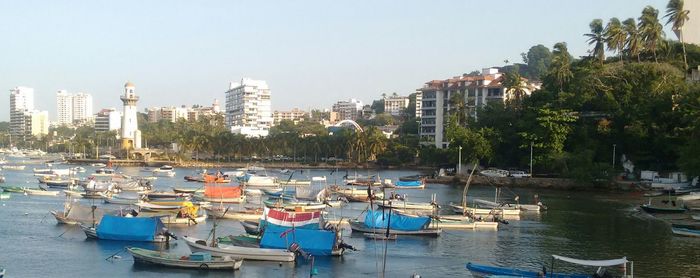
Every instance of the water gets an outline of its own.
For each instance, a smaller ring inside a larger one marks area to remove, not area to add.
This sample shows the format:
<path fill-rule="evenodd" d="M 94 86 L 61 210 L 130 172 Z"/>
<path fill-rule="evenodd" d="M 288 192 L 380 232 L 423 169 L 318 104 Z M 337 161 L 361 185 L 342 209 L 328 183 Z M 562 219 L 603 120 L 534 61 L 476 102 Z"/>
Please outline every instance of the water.
<path fill-rule="evenodd" d="M 533 195 L 537 193 L 550 210 L 541 214 L 527 216 L 500 227 L 498 231 L 460 231 L 446 230 L 439 238 L 401 237 L 396 241 L 387 243 L 388 251 L 386 271 L 387 277 L 408 277 L 415 272 L 425 277 L 471 277 L 465 266 L 468 261 L 538 270 L 545 264 L 549 267 L 552 254 L 588 259 L 607 259 L 625 256 L 634 262 L 634 270 L 638 277 L 700 277 L 700 239 L 672 236 L 668 224 L 635 211 L 635 203 L 643 201 L 624 194 L 606 194 L 523 189 L 511 189 L 525 202 L 531 201 Z M 7 268 L 7 277 L 160 277 L 165 274 L 172 277 L 309 277 L 310 265 L 305 262 L 295 264 L 246 261 L 240 270 L 235 272 L 202 272 L 194 270 L 176 270 L 150 266 L 134 265 L 131 256 L 122 250 L 125 246 L 156 247 L 152 244 L 142 243 L 88 240 L 78 226 L 58 225 L 48 211 L 52 209 L 62 210 L 64 198 L 60 197 L 25 196 L 13 193 L 11 199 L 0 201 L 0 266 Z M 315 262 L 319 277 L 377 277 L 381 274 L 384 242 L 376 242 L 353 234 L 349 230 L 344 233 L 344 240 L 361 251 L 350 251 L 340 258 L 317 258 Z M 433 193 L 437 194 L 439 203 L 460 202 L 461 187 L 436 184 L 429 184 L 425 190 L 403 190 L 410 201 L 428 201 Z M 190 169 L 177 169 L 177 176 L 173 178 L 159 178 L 154 182 L 157 190 L 168 190 L 172 187 L 198 187 L 202 184 L 184 182 L 183 176 L 192 173 Z M 21 172 L 3 171 L 8 184 L 31 186 L 38 185 L 30 170 L 44 165 L 28 165 L 27 170 Z M 206 223 L 189 227 L 170 227 L 176 235 L 208 236 L 213 221 L 207 219 Z M 367 205 L 355 203 L 331 213 L 334 217 L 356 217 Z M 219 221 L 218 235 L 243 233 L 242 227 L 233 220 Z M 469 192 L 470 196 L 492 199 L 494 188 L 473 186 Z M 327 175 L 331 184 L 335 178 L 340 180 L 344 173 L 330 175 L 330 170 L 305 171 L 301 176 Z M 414 171 L 391 171 L 379 171 L 381 178 L 394 178 L 418 173 Z M 190 251 L 183 242 L 176 241 L 171 248 L 172 252 L 186 254 Z M 556 270 L 589 270 L 558 263 Z M 118 169 L 128 174 L 143 175 L 137 167 Z M 110 261 L 104 260 L 116 252 L 120 258 Z M 504 195 L 514 194 L 505 189 Z M 89 205 L 91 200 L 80 200 Z"/>

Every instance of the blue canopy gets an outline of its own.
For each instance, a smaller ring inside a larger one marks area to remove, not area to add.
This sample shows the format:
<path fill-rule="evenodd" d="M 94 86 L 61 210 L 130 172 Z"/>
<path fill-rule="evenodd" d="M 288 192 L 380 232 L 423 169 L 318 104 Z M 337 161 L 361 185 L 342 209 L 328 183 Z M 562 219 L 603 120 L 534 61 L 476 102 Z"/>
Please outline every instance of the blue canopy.
<path fill-rule="evenodd" d="M 365 226 L 369 228 L 386 229 L 389 222 L 390 226 L 390 229 L 406 231 L 416 231 L 425 229 L 429 224 L 431 220 L 430 217 L 424 216 L 409 216 L 387 211 L 384 212 L 380 211 L 375 211 L 370 210 L 366 214 L 364 222 Z M 391 215 L 391 219 L 389 221 L 389 215 Z"/>
<path fill-rule="evenodd" d="M 413 186 L 418 187 L 422 185 L 422 182 L 418 180 L 413 180 L 415 181 L 399 181 L 395 182 L 395 186 L 402 186 L 409 187 Z"/>
<path fill-rule="evenodd" d="M 315 229 L 305 229 L 285 227 L 267 223 L 260 243 L 260 248 L 283 249 L 287 249 L 292 243 L 296 243 L 300 246 L 302 250 L 315 256 L 328 256 L 332 255 L 333 246 L 335 245 L 336 236 L 336 232 L 332 231 Z"/>
<path fill-rule="evenodd" d="M 123 217 L 108 215 L 104 215 L 102 219 L 97 227 L 96 231 L 98 239 L 103 239 L 127 241 L 154 241 L 155 235 L 162 229 L 163 225 L 159 217 Z"/>
<path fill-rule="evenodd" d="M 513 268 L 509 268 L 493 266 L 481 265 L 477 264 L 471 263 L 467 263 L 466 268 L 471 271 L 483 275 L 499 275 L 517 277 L 534 278 L 543 277 L 541 273 L 533 271 L 526 271 Z M 545 277 L 562 278 L 589 278 L 589 275 L 574 274 L 552 273 L 547 273 Z"/>

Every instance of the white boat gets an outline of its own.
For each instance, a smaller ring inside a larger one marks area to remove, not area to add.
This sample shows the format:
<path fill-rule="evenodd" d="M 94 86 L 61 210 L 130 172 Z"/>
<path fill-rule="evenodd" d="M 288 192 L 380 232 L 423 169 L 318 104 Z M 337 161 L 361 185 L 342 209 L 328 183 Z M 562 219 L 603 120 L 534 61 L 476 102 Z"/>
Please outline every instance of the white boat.
<path fill-rule="evenodd" d="M 101 177 L 111 177 L 115 175 L 116 175 L 116 173 L 114 169 L 110 168 L 100 168 L 95 170 L 95 173 L 92 174 L 92 176 Z"/>
<path fill-rule="evenodd" d="M 692 215 L 691 217 L 693 220 L 700 221 L 700 215 Z"/>
<path fill-rule="evenodd" d="M 440 207 L 435 203 L 419 202 L 410 202 L 399 200 L 385 200 L 376 203 L 380 207 L 407 210 L 430 211 L 436 210 Z"/>
<path fill-rule="evenodd" d="M 692 237 L 700 237 L 700 229 L 693 229 L 685 227 L 672 227 L 672 233 L 676 235 Z"/>
<path fill-rule="evenodd" d="M 500 208 L 488 209 L 473 208 L 469 207 L 465 207 L 458 205 L 450 204 L 450 206 L 455 213 L 461 213 L 466 212 L 475 215 L 520 215 L 521 211 L 519 210 L 505 210 Z"/>
<path fill-rule="evenodd" d="M 539 212 L 541 208 L 541 205 L 514 204 L 508 203 L 503 203 L 503 204 L 485 200 L 481 199 L 473 199 L 474 203 L 478 205 L 480 209 L 481 208 L 492 209 L 515 210 L 519 210 L 525 212 Z"/>
<path fill-rule="evenodd" d="M 103 163 L 93 163 L 91 164 L 90 165 L 90 166 L 100 168 L 106 167 L 107 165 Z"/>
<path fill-rule="evenodd" d="M 689 194 L 677 197 L 678 200 L 687 201 L 689 201 L 700 200 L 700 192 L 690 192 Z"/>
<path fill-rule="evenodd" d="M 152 173 L 154 176 L 167 177 L 174 177 L 176 174 L 173 167 L 169 165 L 164 165 L 159 168 L 153 170 Z"/>
<path fill-rule="evenodd" d="M 203 207 L 207 212 L 208 215 L 213 218 L 219 218 L 239 220 L 241 221 L 248 220 L 258 220 L 262 217 L 263 213 L 263 209 L 253 209 L 249 208 L 237 209 L 232 209 L 226 210 L 226 208 L 220 207 Z"/>
<path fill-rule="evenodd" d="M 1 166 L 3 170 L 15 170 L 20 171 L 25 169 L 26 165 L 3 165 Z"/>
<path fill-rule="evenodd" d="M 484 176 L 491 177 L 506 177 L 510 174 L 509 173 L 507 170 L 497 169 L 486 169 L 488 170 L 484 170 L 480 171 L 480 174 Z"/>
<path fill-rule="evenodd" d="M 295 253 L 292 252 L 285 249 L 270 249 L 264 248 L 246 247 L 227 245 L 209 246 L 205 240 L 200 239 L 188 236 L 183 236 L 182 238 L 186 243 L 192 252 L 208 252 L 215 256 L 222 256 L 220 257 L 228 256 L 234 258 L 248 260 L 273 261 L 284 262 L 293 262 L 295 259 Z"/>
<path fill-rule="evenodd" d="M 510 177 L 519 178 L 524 178 L 531 177 L 531 174 L 529 174 L 523 171 L 519 170 L 512 170 L 514 171 L 509 171 L 509 175 Z"/>
<path fill-rule="evenodd" d="M 457 215 L 447 215 L 445 216 L 440 216 L 435 219 L 431 220 L 431 227 L 444 229 L 459 230 L 470 230 L 483 229 L 498 230 L 499 222 L 485 221 L 475 221 L 469 217 L 465 216 Z"/>
<path fill-rule="evenodd" d="M 236 270 L 240 268 L 243 262 L 241 259 L 235 259 L 228 256 L 222 257 L 194 258 L 204 254 L 192 254 L 188 256 L 174 255 L 166 252 L 156 251 L 133 247 L 127 247 L 127 251 L 134 257 L 134 263 L 140 262 L 171 267 L 184 268 L 192 268 L 201 270 L 214 269 L 227 269 Z"/>
<path fill-rule="evenodd" d="M 206 213 L 205 213 L 193 218 L 182 217 L 172 216 L 165 216 L 161 217 L 161 221 L 165 224 L 178 225 L 192 225 L 202 223 L 206 221 L 207 215 Z"/>
<path fill-rule="evenodd" d="M 245 183 L 248 187 L 276 187 L 280 185 L 279 181 L 277 177 L 265 176 L 251 175 Z"/>
<path fill-rule="evenodd" d="M 232 204 L 244 203 L 246 199 L 246 195 L 242 195 L 239 197 L 232 198 L 210 197 L 206 196 L 202 194 L 194 194 L 194 199 L 201 201 L 203 201 L 215 203 L 227 203 Z"/>
<path fill-rule="evenodd" d="M 28 189 L 24 189 L 24 192 L 29 195 L 44 196 L 56 196 L 61 192 L 59 191 L 48 191 L 44 190 Z"/>

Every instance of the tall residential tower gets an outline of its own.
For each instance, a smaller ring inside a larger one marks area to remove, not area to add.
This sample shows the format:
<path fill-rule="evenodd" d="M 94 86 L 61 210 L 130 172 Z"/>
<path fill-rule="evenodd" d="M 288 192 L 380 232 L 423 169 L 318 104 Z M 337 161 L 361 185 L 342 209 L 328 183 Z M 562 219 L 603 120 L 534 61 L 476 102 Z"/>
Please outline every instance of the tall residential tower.
<path fill-rule="evenodd" d="M 233 133 L 242 134 L 251 137 L 264 137 L 269 134 L 269 130 L 272 124 L 271 97 L 271 92 L 266 82 L 261 80 L 255 80 L 243 78 L 240 83 L 231 82 L 228 90 L 226 93 L 226 113 L 225 118 L 227 126 Z"/>

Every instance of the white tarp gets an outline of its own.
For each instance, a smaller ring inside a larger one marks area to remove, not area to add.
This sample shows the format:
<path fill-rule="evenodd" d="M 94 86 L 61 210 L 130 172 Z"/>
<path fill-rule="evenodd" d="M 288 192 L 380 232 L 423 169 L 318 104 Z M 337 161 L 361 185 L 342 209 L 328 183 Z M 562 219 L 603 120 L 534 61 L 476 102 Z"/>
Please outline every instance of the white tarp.
<path fill-rule="evenodd" d="M 604 267 L 622 265 L 626 264 L 629 261 L 624 257 L 620 259 L 604 260 L 585 260 L 570 258 L 556 255 L 552 255 L 555 259 L 575 264 L 589 266 Z"/>

